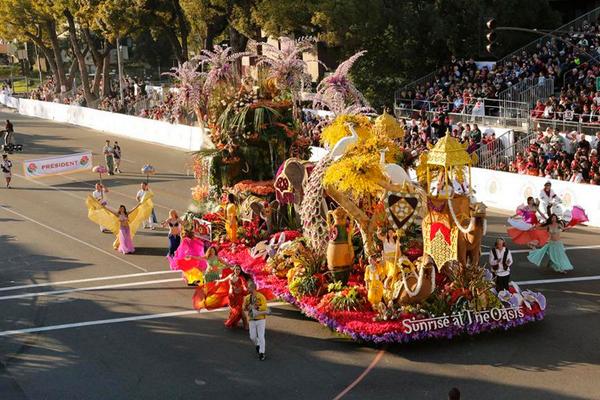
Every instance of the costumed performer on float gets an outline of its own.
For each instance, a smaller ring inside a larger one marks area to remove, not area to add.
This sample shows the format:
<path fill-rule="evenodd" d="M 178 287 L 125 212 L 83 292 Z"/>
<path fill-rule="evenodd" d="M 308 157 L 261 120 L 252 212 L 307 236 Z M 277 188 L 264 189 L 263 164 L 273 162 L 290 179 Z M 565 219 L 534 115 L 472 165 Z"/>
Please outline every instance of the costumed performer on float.
<path fill-rule="evenodd" d="M 582 207 L 576 205 L 569 209 L 566 208 L 562 205 L 563 201 L 552 189 L 550 180 L 544 184 L 544 188 L 540 193 L 540 199 L 547 213 L 548 219 L 551 214 L 556 214 L 559 219 L 566 222 L 566 227 L 571 227 L 590 221 L 585 211 Z"/>
<path fill-rule="evenodd" d="M 396 246 L 396 242 L 395 233 L 393 229 L 389 229 L 384 233 L 382 229 L 377 230 L 377 237 L 381 240 L 382 244 L 382 249 L 383 259 L 385 267 L 385 275 L 391 274 L 395 269 Z"/>
<path fill-rule="evenodd" d="M 564 245 L 561 240 L 560 233 L 566 229 L 555 213 L 551 215 L 547 222 L 542 225 L 541 229 L 546 229 L 550 236 L 550 240 L 542 247 L 536 250 L 532 250 L 528 255 L 528 260 L 539 267 L 546 255 L 549 257 L 549 262 L 548 266 L 558 272 L 563 273 L 574 269 L 565 251 Z"/>
<path fill-rule="evenodd" d="M 148 196 L 128 213 L 124 205 L 120 206 L 118 212 L 111 211 L 92 196 L 88 195 L 86 199 L 86 205 L 88 209 L 88 218 L 99 225 L 104 227 L 111 231 L 116 237 L 112 247 L 124 254 L 133 253 L 135 249 L 132 242 L 133 237 L 144 220 L 148 218 L 153 207 L 152 195 Z"/>
<path fill-rule="evenodd" d="M 227 194 L 226 216 L 225 227 L 228 241 L 234 244 L 237 240 L 238 220 L 237 222 L 238 213 L 238 209 L 236 203 L 235 195 L 231 193 Z"/>
<path fill-rule="evenodd" d="M 182 239 L 180 244 L 175 252 L 173 257 L 168 257 L 171 270 L 181 270 L 188 285 L 200 285 L 204 283 L 204 275 L 207 265 L 204 255 L 204 243 L 201 239 L 197 238 L 192 230 L 185 230 L 182 234 Z"/>
<path fill-rule="evenodd" d="M 527 198 L 527 203 L 518 207 L 515 214 L 506 220 L 511 227 L 507 228 L 507 233 L 515 244 L 526 245 L 533 249 L 534 248 L 545 245 L 548 241 L 550 234 L 545 230 L 536 229 L 540 222 L 537 217 L 539 210 L 539 202 L 531 196 Z"/>

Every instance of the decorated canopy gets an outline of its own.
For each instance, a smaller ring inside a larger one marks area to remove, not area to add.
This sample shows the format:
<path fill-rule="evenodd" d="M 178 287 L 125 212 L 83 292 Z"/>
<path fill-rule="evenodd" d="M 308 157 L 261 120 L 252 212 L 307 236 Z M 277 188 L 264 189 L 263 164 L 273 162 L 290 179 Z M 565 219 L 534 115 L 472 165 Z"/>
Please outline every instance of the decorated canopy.
<path fill-rule="evenodd" d="M 448 131 L 445 136 L 437 142 L 435 146 L 428 152 L 427 159 L 427 164 L 445 167 L 462 166 L 470 165 L 472 160 L 465 148 L 456 138 L 450 136 Z"/>

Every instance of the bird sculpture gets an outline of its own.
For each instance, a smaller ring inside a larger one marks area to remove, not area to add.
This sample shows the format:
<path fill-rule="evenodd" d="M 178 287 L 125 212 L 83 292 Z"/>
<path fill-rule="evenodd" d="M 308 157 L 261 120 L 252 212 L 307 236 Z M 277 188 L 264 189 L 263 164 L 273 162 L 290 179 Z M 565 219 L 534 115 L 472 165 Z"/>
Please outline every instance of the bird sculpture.
<path fill-rule="evenodd" d="M 331 157 L 336 160 L 343 156 L 351 145 L 357 144 L 359 137 L 352 123 L 348 123 L 346 124 L 352 136 L 346 136 L 341 139 L 335 144 L 330 153 Z"/>

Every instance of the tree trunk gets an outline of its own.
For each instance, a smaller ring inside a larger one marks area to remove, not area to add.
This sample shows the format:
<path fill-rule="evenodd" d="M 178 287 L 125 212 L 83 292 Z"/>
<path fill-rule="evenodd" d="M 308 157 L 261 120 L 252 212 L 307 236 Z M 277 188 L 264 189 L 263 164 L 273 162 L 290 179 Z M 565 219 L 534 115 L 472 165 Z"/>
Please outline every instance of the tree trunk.
<path fill-rule="evenodd" d="M 47 20 L 46 23 L 46 28 L 51 44 L 52 49 L 54 54 L 54 59 L 56 64 L 57 78 L 57 90 L 60 91 L 60 87 L 64 85 L 67 90 L 70 89 L 70 83 L 66 77 L 65 73 L 64 64 L 62 58 L 61 50 L 56 32 L 56 24 L 54 20 Z"/>
<path fill-rule="evenodd" d="M 223 32 L 227 27 L 227 20 L 225 16 L 215 17 L 211 24 L 207 24 L 207 32 L 205 41 L 204 48 L 212 51 L 214 44 L 214 39 L 218 36 L 223 33 Z"/>
<path fill-rule="evenodd" d="M 110 57 L 109 57 L 111 46 L 109 45 L 107 49 L 107 55 L 104 57 L 102 69 L 102 74 L 103 78 L 102 83 L 102 95 L 105 97 L 111 94 L 110 75 Z"/>
<path fill-rule="evenodd" d="M 189 29 L 187 21 L 184 12 L 181 7 L 178 0 L 173 0 L 173 7 L 176 20 L 179 27 L 181 46 L 181 58 L 184 62 L 188 60 L 188 43 Z"/>
<path fill-rule="evenodd" d="M 165 30 L 166 36 L 172 48 L 174 56 L 180 66 L 185 60 L 182 53 L 182 48 L 177 36 L 176 32 L 171 28 L 166 28 Z"/>
<path fill-rule="evenodd" d="M 88 107 L 92 107 L 95 98 L 90 89 L 90 85 L 85 62 L 85 57 L 77 40 L 77 33 L 73 15 L 71 14 L 69 10 L 65 10 L 64 14 L 67 20 L 70 40 L 72 49 L 77 60 L 85 98 Z"/>
<path fill-rule="evenodd" d="M 59 83 L 59 76 L 53 52 L 49 48 L 45 46 L 43 41 L 41 37 L 41 33 L 37 36 L 29 32 L 25 32 L 25 36 L 34 42 L 40 49 L 44 55 L 47 60 L 55 81 L 57 83 L 55 88 L 55 92 L 58 92 L 59 88 L 58 81 Z"/>

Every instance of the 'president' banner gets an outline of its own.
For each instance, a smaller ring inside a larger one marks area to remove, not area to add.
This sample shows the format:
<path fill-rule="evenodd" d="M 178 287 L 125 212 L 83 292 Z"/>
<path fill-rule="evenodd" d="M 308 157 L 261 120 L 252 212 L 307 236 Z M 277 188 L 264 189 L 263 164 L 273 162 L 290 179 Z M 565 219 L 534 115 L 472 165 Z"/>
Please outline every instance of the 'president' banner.
<path fill-rule="evenodd" d="M 27 160 L 23 162 L 24 172 L 25 176 L 34 178 L 60 174 L 64 174 L 88 170 L 92 167 L 92 153 L 88 150 L 87 152 L 51 157 L 41 159 Z"/>

